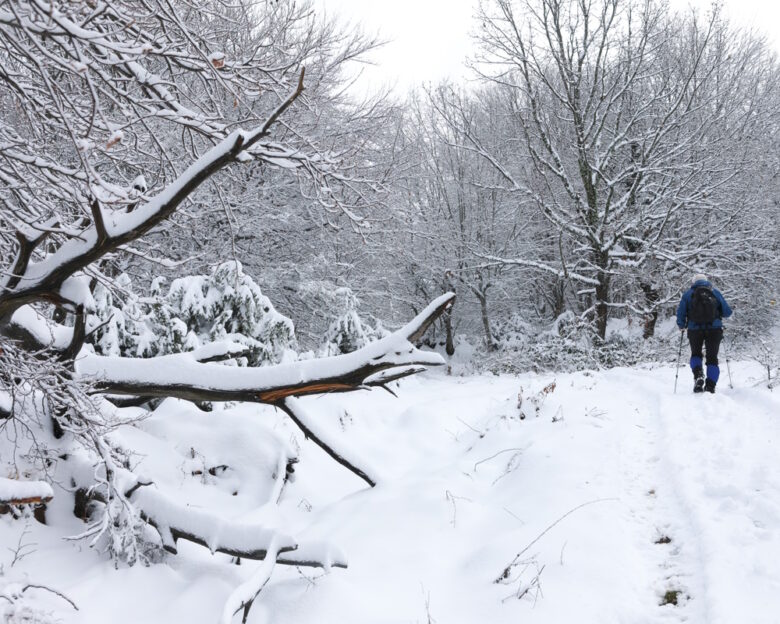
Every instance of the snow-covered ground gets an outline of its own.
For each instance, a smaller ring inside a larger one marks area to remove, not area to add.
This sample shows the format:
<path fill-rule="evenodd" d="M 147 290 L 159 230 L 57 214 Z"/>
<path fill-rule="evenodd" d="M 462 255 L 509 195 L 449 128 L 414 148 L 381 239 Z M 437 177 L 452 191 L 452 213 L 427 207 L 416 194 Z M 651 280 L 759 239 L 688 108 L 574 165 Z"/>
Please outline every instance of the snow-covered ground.
<path fill-rule="evenodd" d="M 690 395 L 690 372 L 681 369 L 679 393 L 673 394 L 674 370 L 669 367 L 553 375 L 450 377 L 438 372 L 400 382 L 397 399 L 382 391 L 304 399 L 305 404 L 338 443 L 365 461 L 383 480 L 374 490 L 335 463 L 271 408 L 241 405 L 204 413 L 185 403 L 170 400 L 137 428 L 118 435 L 137 450 L 136 471 L 152 473 L 159 487 L 182 502 L 222 512 L 226 517 L 263 523 L 302 540 L 329 540 L 348 556 L 349 569 L 277 568 L 249 615 L 249 623 L 341 624 L 616 623 L 770 624 L 780 622 L 780 394 L 757 384 L 763 372 L 756 364 L 732 362 L 733 390 L 725 370 L 717 395 Z M 261 565 L 258 561 L 233 565 L 227 555 L 212 555 L 200 546 L 180 542 L 179 554 L 154 565 L 118 569 L 87 545 L 62 540 L 83 528 L 69 508 L 72 499 L 56 488 L 47 526 L 0 515 L 0 595 L 25 582 L 48 585 L 76 602 L 78 613 L 54 593 L 31 590 L 13 607 L 0 600 L 9 622 L 43 621 L 44 613 L 63 623 L 217 623 L 228 595 Z M 279 505 L 260 503 L 274 497 L 277 439 L 301 450 L 295 480 L 284 489 Z M 230 466 L 211 475 L 201 468 L 220 464 Z M 517 407 L 522 391 L 525 420 Z"/>

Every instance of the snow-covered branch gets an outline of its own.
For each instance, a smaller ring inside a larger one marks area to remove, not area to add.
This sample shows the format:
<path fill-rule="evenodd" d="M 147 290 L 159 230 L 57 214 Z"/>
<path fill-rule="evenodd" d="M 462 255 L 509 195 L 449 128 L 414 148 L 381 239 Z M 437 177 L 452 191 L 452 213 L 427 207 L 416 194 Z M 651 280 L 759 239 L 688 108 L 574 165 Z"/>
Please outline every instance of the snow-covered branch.
<path fill-rule="evenodd" d="M 279 552 L 279 548 L 274 540 L 269 548 L 269 555 L 264 562 L 252 577 L 233 591 L 226 602 L 219 624 L 230 624 L 233 617 L 240 611 L 244 610 L 243 622 L 246 622 L 247 616 L 252 604 L 269 580 L 277 562 L 276 558 Z"/>
<path fill-rule="evenodd" d="M 144 485 L 133 490 L 127 497 L 138 509 L 142 518 L 158 531 L 165 549 L 172 554 L 177 554 L 177 542 L 180 538 L 208 548 L 212 553 L 219 552 L 238 557 L 254 560 L 272 559 L 278 563 L 286 565 L 328 568 L 333 567 L 347 568 L 347 559 L 341 551 L 330 544 L 313 542 L 301 544 L 290 536 L 254 523 L 246 523 L 227 520 L 212 512 L 178 504 L 156 490 L 153 485 Z"/>
<path fill-rule="evenodd" d="M 0 505 L 7 505 L 39 504 L 49 502 L 53 497 L 53 492 L 51 487 L 48 483 L 41 481 L 22 481 L 0 477 Z"/>
<path fill-rule="evenodd" d="M 287 398 L 321 393 L 354 391 L 363 387 L 370 378 L 380 372 L 401 367 L 442 365 L 445 361 L 437 353 L 422 351 L 411 344 L 419 339 L 434 320 L 453 304 L 454 294 L 440 296 L 408 324 L 394 333 L 350 354 L 258 368 L 238 368 L 199 362 L 189 353 L 143 359 L 85 355 L 76 360 L 76 371 L 81 378 L 92 382 L 99 391 L 110 394 L 124 394 L 155 397 L 174 397 L 194 401 L 245 401 L 280 405 Z"/>
<path fill-rule="evenodd" d="M 297 543 L 293 538 L 254 524 L 227 521 L 208 511 L 183 506 L 172 501 L 157 491 L 152 485 L 138 487 L 128 498 L 139 508 L 143 519 L 156 528 L 161 537 L 164 548 L 173 554 L 177 553 L 176 543 L 179 538 L 202 545 L 212 552 L 222 552 L 230 555 L 254 559 L 264 559 L 274 543 L 276 550 L 273 555 L 297 549 Z"/>

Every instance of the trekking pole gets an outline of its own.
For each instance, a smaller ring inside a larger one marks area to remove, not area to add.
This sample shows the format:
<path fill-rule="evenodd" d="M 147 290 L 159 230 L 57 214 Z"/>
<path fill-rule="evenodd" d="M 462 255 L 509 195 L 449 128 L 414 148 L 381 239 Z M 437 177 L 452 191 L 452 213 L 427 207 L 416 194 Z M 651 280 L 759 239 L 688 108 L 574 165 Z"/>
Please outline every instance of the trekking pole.
<path fill-rule="evenodd" d="M 723 348 L 725 358 L 726 360 L 727 369 L 729 380 L 729 388 L 732 389 L 734 388 L 733 383 L 730 367 L 729 359 L 727 350 L 725 348 L 725 339 L 724 341 L 724 350 Z"/>
<path fill-rule="evenodd" d="M 679 373 L 679 366 L 681 355 L 683 343 L 684 335 L 684 329 L 680 331 L 680 342 L 677 361 L 676 370 L 674 389 L 674 393 L 676 394 L 677 385 Z"/>

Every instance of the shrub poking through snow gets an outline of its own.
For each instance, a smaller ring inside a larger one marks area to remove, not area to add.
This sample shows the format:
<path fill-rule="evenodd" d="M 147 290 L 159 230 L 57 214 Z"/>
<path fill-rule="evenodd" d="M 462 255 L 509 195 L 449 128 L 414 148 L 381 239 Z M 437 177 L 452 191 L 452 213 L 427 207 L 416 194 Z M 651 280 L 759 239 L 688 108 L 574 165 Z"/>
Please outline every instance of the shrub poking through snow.
<path fill-rule="evenodd" d="M 670 589 L 665 592 L 661 602 L 661 606 L 668 605 L 677 606 L 680 597 L 682 593 L 680 590 Z"/>
<path fill-rule="evenodd" d="M 530 410 L 534 416 L 538 417 L 546 398 L 555 391 L 557 382 L 553 381 L 537 392 L 529 395 L 525 403 L 530 404 Z M 519 412 L 519 417 L 522 421 L 529 415 L 525 412 L 523 390 L 521 386 L 518 396 L 517 408 Z M 556 422 L 555 417 L 553 417 L 553 422 Z"/>

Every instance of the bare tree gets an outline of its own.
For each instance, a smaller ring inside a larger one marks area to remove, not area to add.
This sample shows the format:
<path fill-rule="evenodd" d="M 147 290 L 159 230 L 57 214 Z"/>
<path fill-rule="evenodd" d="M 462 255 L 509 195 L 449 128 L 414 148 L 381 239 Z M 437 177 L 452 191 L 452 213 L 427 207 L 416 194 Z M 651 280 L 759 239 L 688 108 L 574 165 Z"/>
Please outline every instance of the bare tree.
<path fill-rule="evenodd" d="M 395 182 L 396 232 L 390 244 L 402 249 L 406 265 L 407 287 L 416 288 L 424 300 L 427 290 L 460 288 L 461 296 L 456 322 L 479 327 L 488 350 L 494 349 L 495 341 L 491 327 L 491 304 L 498 302 L 505 304 L 502 274 L 506 273 L 505 266 L 485 263 L 474 253 L 476 249 L 504 255 L 514 250 L 514 244 L 522 229 L 516 198 L 509 193 L 490 164 L 464 146 L 466 133 L 477 133 L 487 138 L 497 124 L 492 115 L 500 112 L 484 102 L 489 93 L 471 94 L 452 85 L 443 84 L 419 97 L 410 99 L 410 109 L 402 127 L 402 139 L 397 147 L 405 164 Z M 445 324 L 445 344 L 452 345 L 453 320 L 448 318 Z M 457 113 L 467 131 L 448 120 Z"/>
<path fill-rule="evenodd" d="M 716 231 L 709 231 L 709 241 L 727 232 L 740 210 L 717 204 L 723 188 L 731 184 L 745 168 L 745 145 L 740 138 L 760 126 L 766 105 L 760 68 L 765 58 L 764 46 L 753 38 L 734 38 L 715 7 L 706 19 L 694 13 L 678 17 L 653 0 L 625 2 L 610 0 L 591 2 L 485 0 L 481 6 L 479 41 L 482 51 L 475 68 L 504 95 L 505 105 L 516 125 L 511 139 L 521 139 L 530 158 L 528 165 L 503 158 L 469 134 L 470 147 L 494 166 L 515 191 L 533 202 L 562 240 L 555 262 L 529 256 L 488 258 L 501 263 L 542 270 L 565 280 L 585 303 L 585 312 L 593 317 L 597 334 L 604 338 L 610 308 L 625 308 L 650 317 L 671 295 L 657 279 L 671 268 L 688 270 L 700 260 L 701 237 L 682 238 L 682 218 L 688 215 L 718 210 Z M 624 275 L 636 275 L 639 286 L 620 300 L 614 296 L 615 283 Z"/>

